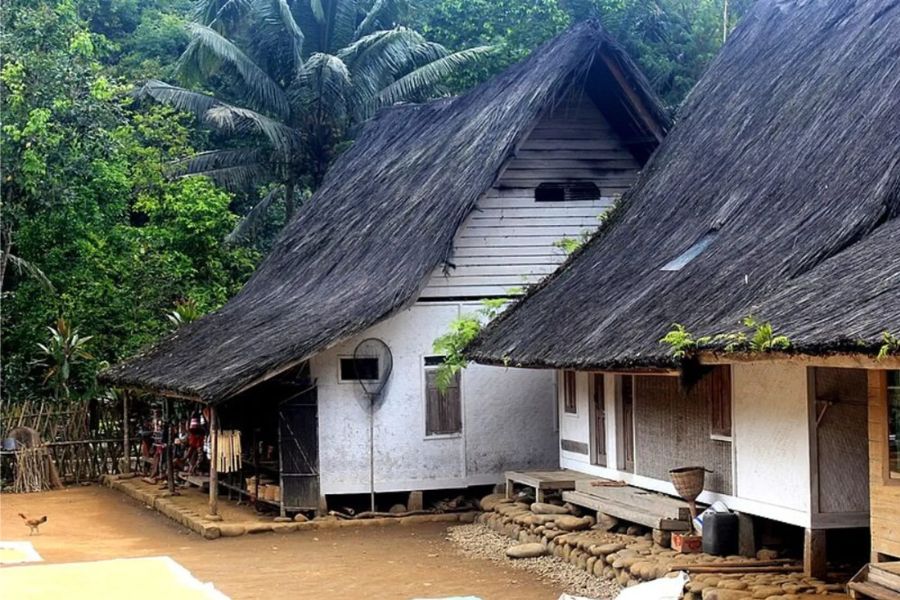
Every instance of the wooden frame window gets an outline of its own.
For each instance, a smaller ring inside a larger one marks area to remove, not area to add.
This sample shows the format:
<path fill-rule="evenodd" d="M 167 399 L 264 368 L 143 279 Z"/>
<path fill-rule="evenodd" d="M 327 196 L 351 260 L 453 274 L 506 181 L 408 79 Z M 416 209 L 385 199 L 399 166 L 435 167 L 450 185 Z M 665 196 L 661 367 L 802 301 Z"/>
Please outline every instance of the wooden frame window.
<path fill-rule="evenodd" d="M 544 182 L 538 185 L 534 191 L 534 197 L 536 202 L 554 202 L 599 200 L 602 196 L 600 190 L 594 182 L 590 181 L 576 181 L 572 182 Z"/>
<path fill-rule="evenodd" d="M 563 371 L 562 376 L 562 392 L 564 412 L 568 414 L 577 414 L 577 380 L 575 371 Z"/>
<path fill-rule="evenodd" d="M 635 397 L 635 376 L 629 375 L 622 375 L 617 377 L 617 387 L 619 396 L 617 400 L 617 430 L 618 458 L 619 468 L 629 473 L 634 473 L 635 453 L 634 413 Z"/>
<path fill-rule="evenodd" d="M 593 459 L 593 464 L 600 466 L 607 466 L 607 445 L 604 377 L 602 373 L 591 374 L 591 395 L 593 415 L 592 424 L 592 435 L 594 444 Z"/>
<path fill-rule="evenodd" d="M 730 366 L 720 366 L 714 368 L 708 376 L 710 379 L 709 418 L 710 434 L 711 438 L 732 439 L 732 409 L 731 370 Z"/>
<path fill-rule="evenodd" d="M 887 437 L 886 451 L 887 469 L 887 474 L 890 480 L 900 480 L 900 371 L 887 371 L 887 401 L 886 405 Z"/>
<path fill-rule="evenodd" d="M 460 381 L 460 372 L 456 373 L 450 386 L 443 392 L 438 389 L 437 382 L 437 371 L 445 358 L 441 356 L 429 356 L 424 359 L 425 396 L 426 410 L 426 437 L 454 435 L 462 433 L 462 415 Z"/>

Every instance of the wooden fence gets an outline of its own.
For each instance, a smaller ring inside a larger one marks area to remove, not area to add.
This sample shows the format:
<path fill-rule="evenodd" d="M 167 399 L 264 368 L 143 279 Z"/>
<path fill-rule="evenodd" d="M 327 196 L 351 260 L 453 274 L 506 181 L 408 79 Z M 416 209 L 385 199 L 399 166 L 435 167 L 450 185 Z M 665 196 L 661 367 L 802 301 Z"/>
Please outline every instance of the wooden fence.
<path fill-rule="evenodd" d="M 17 427 L 27 427 L 36 431 L 55 464 L 62 481 L 68 483 L 94 480 L 101 475 L 119 472 L 123 455 L 122 404 L 118 398 L 109 397 L 96 400 L 59 403 L 48 401 L 28 401 L 4 406 L 0 420 L 0 432 L 4 439 Z M 137 455 L 132 451 L 131 456 Z"/>

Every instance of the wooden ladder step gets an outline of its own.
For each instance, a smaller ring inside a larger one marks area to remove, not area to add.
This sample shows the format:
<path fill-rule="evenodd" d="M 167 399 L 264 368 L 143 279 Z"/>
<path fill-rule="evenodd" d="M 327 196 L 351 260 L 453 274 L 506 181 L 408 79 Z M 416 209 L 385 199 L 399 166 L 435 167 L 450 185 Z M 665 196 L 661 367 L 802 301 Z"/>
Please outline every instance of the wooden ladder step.
<path fill-rule="evenodd" d="M 568 491 L 563 493 L 563 499 L 577 505 L 582 506 L 631 522 L 655 529 L 659 529 L 671 531 L 688 531 L 691 527 L 687 521 L 663 517 L 643 510 L 638 507 L 630 506 L 606 499 L 596 497 L 583 492 Z"/>
<path fill-rule="evenodd" d="M 873 583 L 865 582 L 850 582 L 849 586 L 851 594 L 854 598 L 864 597 L 876 600 L 900 600 L 900 593 L 891 590 L 882 586 Z"/>

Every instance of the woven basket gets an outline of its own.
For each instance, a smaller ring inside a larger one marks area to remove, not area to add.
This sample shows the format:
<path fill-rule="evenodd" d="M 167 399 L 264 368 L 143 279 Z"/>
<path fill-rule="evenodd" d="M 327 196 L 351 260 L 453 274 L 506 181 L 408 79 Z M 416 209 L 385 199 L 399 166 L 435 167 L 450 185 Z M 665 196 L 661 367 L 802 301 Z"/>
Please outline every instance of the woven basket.
<path fill-rule="evenodd" d="M 676 490 L 682 498 L 688 501 L 692 501 L 696 499 L 703 490 L 706 468 L 699 466 L 692 466 L 673 469 L 669 471 L 670 478 Z"/>

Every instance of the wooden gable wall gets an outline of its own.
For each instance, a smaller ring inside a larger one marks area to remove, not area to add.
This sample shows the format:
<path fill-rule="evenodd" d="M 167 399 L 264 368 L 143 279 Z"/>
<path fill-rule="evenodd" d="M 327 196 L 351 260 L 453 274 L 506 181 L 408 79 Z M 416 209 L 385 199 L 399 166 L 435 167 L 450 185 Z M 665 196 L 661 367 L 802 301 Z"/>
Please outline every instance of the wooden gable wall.
<path fill-rule="evenodd" d="M 579 238 L 583 232 L 596 230 L 600 217 L 634 182 L 641 165 L 624 145 L 598 108 L 584 93 L 580 92 L 571 95 L 536 124 L 513 158 L 508 161 L 494 185 L 478 202 L 475 209 L 456 234 L 453 256 L 447 264 L 435 270 L 421 297 L 428 299 L 453 298 L 475 298 L 510 295 L 509 289 L 535 283 L 551 272 L 566 259 L 566 252 L 553 245 L 564 237 Z M 592 182 L 600 189 L 599 199 L 544 202 L 535 201 L 535 188 L 542 183 L 562 183 L 571 181 Z"/>

